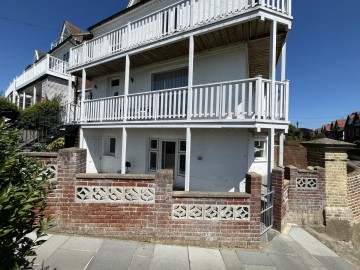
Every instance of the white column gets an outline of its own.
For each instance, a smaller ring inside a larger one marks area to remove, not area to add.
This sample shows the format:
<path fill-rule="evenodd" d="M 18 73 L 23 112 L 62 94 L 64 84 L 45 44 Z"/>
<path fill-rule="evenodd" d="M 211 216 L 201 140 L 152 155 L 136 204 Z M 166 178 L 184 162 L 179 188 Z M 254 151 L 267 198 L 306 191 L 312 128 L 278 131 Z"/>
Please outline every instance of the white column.
<path fill-rule="evenodd" d="M 37 90 L 35 85 L 33 88 L 33 105 L 37 104 L 36 103 L 36 94 Z"/>
<path fill-rule="evenodd" d="M 274 128 L 270 128 L 268 132 L 268 171 L 268 175 L 267 188 L 269 192 L 271 189 L 271 184 L 272 186 L 271 180 L 272 170 L 274 167 L 274 150 L 275 144 L 274 137 L 275 135 Z"/>
<path fill-rule="evenodd" d="M 280 131 L 279 134 L 279 155 L 278 159 L 279 163 L 279 166 L 283 166 L 284 164 L 283 160 L 284 154 L 284 144 L 285 136 L 284 131 Z"/>
<path fill-rule="evenodd" d="M 271 81 L 271 92 L 270 90 L 271 96 L 271 118 L 272 120 L 275 116 L 275 107 L 276 95 L 275 90 L 276 70 L 276 41 L 277 27 L 277 23 L 276 21 L 272 21 L 270 32 L 270 51 L 269 56 L 270 54 L 269 69 L 269 78 Z"/>
<path fill-rule="evenodd" d="M 188 128 L 186 128 L 186 154 L 185 173 L 185 191 L 189 191 L 190 185 L 190 177 L 191 153 L 191 130 L 188 126 Z"/>
<path fill-rule="evenodd" d="M 123 127 L 122 130 L 122 147 L 121 164 L 121 174 L 125 174 L 126 172 L 126 157 L 127 135 L 127 131 L 125 127 Z"/>
<path fill-rule="evenodd" d="M 125 76 L 124 93 L 124 114 L 123 112 L 124 120 L 122 121 L 126 121 L 127 120 L 128 102 L 129 85 L 130 77 L 130 58 L 128 54 L 126 54 L 125 68 Z"/>
<path fill-rule="evenodd" d="M 12 103 L 14 103 L 15 105 L 16 99 L 16 90 L 14 89 L 12 93 Z"/>
<path fill-rule="evenodd" d="M 192 34 L 189 38 L 189 54 L 188 73 L 188 86 L 187 113 L 187 119 L 189 120 L 191 119 L 192 109 L 192 92 L 193 80 L 193 76 L 194 56 L 194 37 Z"/>
<path fill-rule="evenodd" d="M 283 46 L 282 45 L 281 60 L 281 80 L 283 83 L 286 79 L 286 41 L 285 39 Z"/>
<path fill-rule="evenodd" d="M 79 148 L 83 148 L 84 142 L 84 137 L 83 130 L 81 127 L 79 130 Z"/>
<path fill-rule="evenodd" d="M 24 90 L 23 95 L 23 100 L 22 109 L 25 109 L 25 106 L 26 94 Z"/>
<path fill-rule="evenodd" d="M 72 116 L 70 115 L 71 111 L 71 104 L 73 99 L 72 94 L 73 96 L 72 85 L 72 76 L 70 73 L 68 76 L 68 91 L 67 95 L 68 95 L 67 101 L 68 105 L 67 106 L 67 123 L 71 123 L 72 119 Z"/>
<path fill-rule="evenodd" d="M 84 121 L 85 113 L 84 103 L 85 99 L 86 80 L 86 70 L 84 69 L 82 69 L 82 85 L 81 102 L 81 122 L 83 122 Z"/>
<path fill-rule="evenodd" d="M 16 104 L 17 102 L 17 107 L 20 108 L 20 95 L 21 94 L 17 93 L 17 99 Z"/>

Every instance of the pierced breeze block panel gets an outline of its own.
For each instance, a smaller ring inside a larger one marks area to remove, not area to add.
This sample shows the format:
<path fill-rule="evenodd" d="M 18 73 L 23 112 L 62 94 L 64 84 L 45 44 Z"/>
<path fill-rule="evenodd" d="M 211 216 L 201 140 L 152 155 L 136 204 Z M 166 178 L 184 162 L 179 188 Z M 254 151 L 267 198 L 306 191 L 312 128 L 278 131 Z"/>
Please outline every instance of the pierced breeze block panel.
<path fill-rule="evenodd" d="M 172 219 L 179 220 L 206 220 L 239 221 L 246 221 L 250 220 L 250 206 L 236 205 L 189 205 L 175 204 L 172 208 Z"/>
<path fill-rule="evenodd" d="M 297 178 L 296 181 L 296 188 L 302 188 L 313 189 L 317 189 L 317 179 L 315 178 Z"/>
<path fill-rule="evenodd" d="M 76 198 L 76 202 L 99 203 L 155 203 L 155 188 L 140 187 L 136 187 L 102 186 L 76 186 L 75 189 Z"/>

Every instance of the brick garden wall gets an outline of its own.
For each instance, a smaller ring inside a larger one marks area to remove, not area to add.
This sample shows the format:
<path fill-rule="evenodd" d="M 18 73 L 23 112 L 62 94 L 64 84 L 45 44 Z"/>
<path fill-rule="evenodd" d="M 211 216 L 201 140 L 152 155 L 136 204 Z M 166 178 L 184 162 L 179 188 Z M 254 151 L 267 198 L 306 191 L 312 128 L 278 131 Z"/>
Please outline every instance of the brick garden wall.
<path fill-rule="evenodd" d="M 323 168 L 318 167 L 313 170 L 299 170 L 297 167 L 289 166 L 284 169 L 278 168 L 273 170 L 273 174 L 272 179 L 275 190 L 274 205 L 274 226 L 281 231 L 285 227 L 286 222 L 290 223 L 314 225 L 322 225 L 324 221 L 323 218 L 323 209 L 325 205 L 325 172 Z"/>
<path fill-rule="evenodd" d="M 57 159 L 58 153 L 54 152 L 24 152 L 24 154 L 30 157 L 33 157 L 44 163 L 49 164 L 55 164 L 57 163 Z"/>
<path fill-rule="evenodd" d="M 261 195 L 261 177 L 256 174 L 247 174 L 247 193 L 173 192 L 173 176 L 171 171 L 160 171 L 155 175 L 85 174 L 86 162 L 86 150 L 71 148 L 60 151 L 58 161 L 58 176 L 57 187 L 49 197 L 47 212 L 55 217 L 55 230 L 65 232 L 117 237 L 122 239 L 147 240 L 166 242 L 213 246 L 223 245 L 237 247 L 257 248 L 259 244 Z"/>
<path fill-rule="evenodd" d="M 353 219 L 355 222 L 360 223 L 360 169 L 358 168 L 352 172 L 348 174 L 348 193 L 349 205 L 352 211 Z"/>

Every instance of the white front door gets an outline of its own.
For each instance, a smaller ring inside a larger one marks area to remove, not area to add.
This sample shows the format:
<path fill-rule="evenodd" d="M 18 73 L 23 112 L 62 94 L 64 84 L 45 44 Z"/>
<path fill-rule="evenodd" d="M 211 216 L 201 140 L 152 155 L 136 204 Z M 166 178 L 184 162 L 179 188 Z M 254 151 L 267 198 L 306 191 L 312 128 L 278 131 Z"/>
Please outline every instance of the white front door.
<path fill-rule="evenodd" d="M 87 173 L 97 173 L 101 172 L 101 165 L 102 145 L 102 141 L 101 137 L 97 137 L 89 136 L 87 139 L 88 154 L 87 161 L 88 159 L 87 166 Z"/>

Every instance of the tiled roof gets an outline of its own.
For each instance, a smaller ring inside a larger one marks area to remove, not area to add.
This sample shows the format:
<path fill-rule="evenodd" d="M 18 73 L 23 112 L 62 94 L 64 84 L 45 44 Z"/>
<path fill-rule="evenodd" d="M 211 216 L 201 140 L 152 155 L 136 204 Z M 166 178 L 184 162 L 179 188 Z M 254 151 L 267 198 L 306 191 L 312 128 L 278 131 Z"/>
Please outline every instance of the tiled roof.
<path fill-rule="evenodd" d="M 64 24 L 66 27 L 70 35 L 81 35 L 86 34 L 88 33 L 82 30 L 78 27 L 65 20 L 64 23 Z"/>
<path fill-rule="evenodd" d="M 340 128 L 344 128 L 345 126 L 346 120 L 344 119 L 338 119 L 337 121 L 336 119 L 337 126 Z"/>

